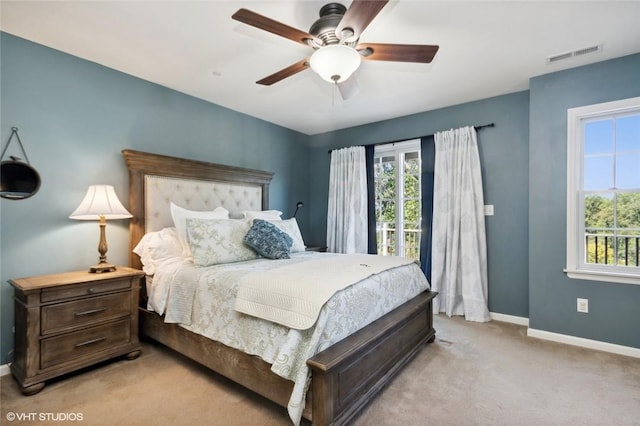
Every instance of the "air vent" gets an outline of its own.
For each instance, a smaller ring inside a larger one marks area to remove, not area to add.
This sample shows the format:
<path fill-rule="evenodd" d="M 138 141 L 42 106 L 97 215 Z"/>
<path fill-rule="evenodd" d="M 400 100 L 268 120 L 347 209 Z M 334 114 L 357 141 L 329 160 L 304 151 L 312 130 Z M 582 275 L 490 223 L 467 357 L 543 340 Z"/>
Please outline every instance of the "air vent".
<path fill-rule="evenodd" d="M 563 53 L 548 57 L 547 60 L 548 63 L 552 63 L 563 60 L 568 59 L 572 57 L 581 56 L 592 53 L 598 52 L 602 50 L 602 45 L 595 45 L 593 46 L 587 47 L 568 52 Z"/>
<path fill-rule="evenodd" d="M 597 46 L 593 46 L 577 50 L 573 52 L 573 56 L 579 56 L 591 53 L 594 53 L 600 50 L 600 45 L 595 45 Z"/>

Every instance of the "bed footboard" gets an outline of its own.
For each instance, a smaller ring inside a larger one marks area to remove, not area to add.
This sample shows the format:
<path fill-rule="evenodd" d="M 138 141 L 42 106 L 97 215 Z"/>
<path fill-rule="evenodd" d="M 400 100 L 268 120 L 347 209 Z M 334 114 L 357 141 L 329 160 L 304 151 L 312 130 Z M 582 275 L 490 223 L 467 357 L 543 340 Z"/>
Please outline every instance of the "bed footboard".
<path fill-rule="evenodd" d="M 344 340 L 323 351 L 307 361 L 312 371 L 313 425 L 346 424 L 402 369 L 425 343 L 435 340 L 435 331 L 433 324 L 432 300 L 438 293 L 427 291 Z"/>
<path fill-rule="evenodd" d="M 432 300 L 438 293 L 426 291 L 360 330 L 307 360 L 312 376 L 303 417 L 318 426 L 347 424 L 411 359 L 426 342 L 431 342 L 436 338 L 433 323 Z M 272 373 L 269 365 L 257 357 L 251 356 L 191 332 L 175 324 L 166 324 L 158 314 L 140 308 L 141 335 L 151 338 L 169 347 L 286 408 L 294 384 Z"/>

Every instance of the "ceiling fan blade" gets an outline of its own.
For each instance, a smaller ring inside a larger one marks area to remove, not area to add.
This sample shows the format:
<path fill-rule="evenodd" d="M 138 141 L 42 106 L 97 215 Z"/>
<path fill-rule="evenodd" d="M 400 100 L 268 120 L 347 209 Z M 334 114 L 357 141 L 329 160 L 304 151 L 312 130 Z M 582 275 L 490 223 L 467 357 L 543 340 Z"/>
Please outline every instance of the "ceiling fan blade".
<path fill-rule="evenodd" d="M 265 85 L 269 86 L 282 80 L 306 69 L 309 67 L 309 59 L 307 58 L 287 67 L 256 82 L 258 84 Z"/>
<path fill-rule="evenodd" d="M 318 41 L 315 37 L 308 33 L 279 22 L 272 19 L 246 9 L 241 8 L 232 15 L 233 19 L 246 24 L 266 31 L 305 45 L 306 47 L 312 39 Z"/>
<path fill-rule="evenodd" d="M 345 42 L 353 41 L 358 39 L 362 33 L 385 6 L 389 0 L 354 0 L 345 13 L 335 31 L 338 38 Z M 343 38 L 343 32 L 345 29 L 353 31 L 353 36 L 347 36 Z"/>
<path fill-rule="evenodd" d="M 354 74 L 346 80 L 340 83 L 338 83 L 337 87 L 342 99 L 347 100 L 358 94 L 360 92 L 358 82 Z"/>
<path fill-rule="evenodd" d="M 364 59 L 371 60 L 405 62 L 430 63 L 440 47 L 436 45 L 424 45 L 402 44 L 366 43 L 361 43 L 356 46 L 356 50 L 360 52 Z"/>

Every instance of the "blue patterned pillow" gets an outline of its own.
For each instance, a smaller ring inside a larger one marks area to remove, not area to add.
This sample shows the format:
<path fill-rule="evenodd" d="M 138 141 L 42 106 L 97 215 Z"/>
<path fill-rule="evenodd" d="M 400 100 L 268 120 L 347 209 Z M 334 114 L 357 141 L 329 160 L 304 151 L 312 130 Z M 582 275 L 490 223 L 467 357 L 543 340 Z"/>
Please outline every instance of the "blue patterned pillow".
<path fill-rule="evenodd" d="M 290 258 L 290 252 L 293 242 L 292 238 L 287 234 L 271 223 L 260 219 L 255 219 L 252 226 L 243 239 L 244 243 L 251 247 L 259 254 L 264 257 L 272 259 L 286 259 Z"/>

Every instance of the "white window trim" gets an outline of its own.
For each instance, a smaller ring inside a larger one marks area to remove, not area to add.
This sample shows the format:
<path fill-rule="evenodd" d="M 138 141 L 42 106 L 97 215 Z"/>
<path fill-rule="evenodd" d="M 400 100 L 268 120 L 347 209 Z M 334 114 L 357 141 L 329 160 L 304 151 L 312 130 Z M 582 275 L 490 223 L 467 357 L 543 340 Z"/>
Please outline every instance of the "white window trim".
<path fill-rule="evenodd" d="M 375 147 L 375 155 L 391 152 L 395 153 L 400 152 L 409 152 L 420 151 L 421 147 L 421 139 L 412 139 L 408 140 L 399 142 L 393 142 L 385 144 L 377 145 Z"/>
<path fill-rule="evenodd" d="M 583 226 L 578 224 L 582 222 L 578 217 L 580 197 L 576 196 L 578 190 L 581 186 L 582 176 L 577 173 L 582 170 L 583 145 L 581 143 L 577 149 L 574 141 L 582 139 L 582 120 L 600 116 L 624 113 L 640 109 L 640 97 L 627 99 L 568 109 L 567 116 L 567 255 L 565 272 L 569 278 L 611 282 L 640 285 L 640 274 L 622 272 L 618 269 L 601 265 L 586 265 L 580 259 L 580 250 L 578 246 L 582 244 Z"/>
<path fill-rule="evenodd" d="M 398 164 L 402 164 L 406 153 L 416 152 L 421 153 L 421 139 L 412 139 L 406 141 L 387 143 L 389 144 L 376 145 L 374 151 L 374 157 L 378 158 L 384 156 L 384 154 L 393 154 Z M 396 215 L 395 230 L 404 230 L 405 225 L 403 219 L 404 218 L 403 191 L 396 191 L 396 197 L 395 201 L 396 209 Z M 397 255 L 404 256 L 405 246 L 403 238 L 396 238 L 396 245 L 394 248 Z M 401 187 L 404 177 L 404 168 L 398 166 L 396 178 L 396 187 Z"/>

